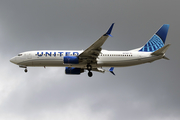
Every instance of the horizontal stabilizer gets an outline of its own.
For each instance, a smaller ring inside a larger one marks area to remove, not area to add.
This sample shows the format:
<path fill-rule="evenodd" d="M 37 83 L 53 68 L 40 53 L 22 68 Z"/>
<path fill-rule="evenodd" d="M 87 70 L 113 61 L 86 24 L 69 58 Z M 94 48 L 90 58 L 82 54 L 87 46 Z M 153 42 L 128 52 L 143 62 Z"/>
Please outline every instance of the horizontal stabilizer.
<path fill-rule="evenodd" d="M 169 60 L 171 60 L 165 56 L 163 56 L 164 59 Z"/>
<path fill-rule="evenodd" d="M 162 55 L 166 52 L 170 45 L 171 44 L 168 44 L 158 50 L 152 53 L 151 55 Z"/>

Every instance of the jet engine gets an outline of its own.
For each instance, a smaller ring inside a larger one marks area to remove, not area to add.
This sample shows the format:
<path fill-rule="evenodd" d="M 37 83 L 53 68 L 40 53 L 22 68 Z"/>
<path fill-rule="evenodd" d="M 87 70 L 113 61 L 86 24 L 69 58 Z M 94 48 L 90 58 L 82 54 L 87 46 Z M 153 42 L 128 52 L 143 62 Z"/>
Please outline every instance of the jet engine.
<path fill-rule="evenodd" d="M 72 67 L 66 67 L 65 70 L 65 74 L 69 74 L 78 75 L 82 73 L 83 71 L 84 73 L 84 69 Z"/>

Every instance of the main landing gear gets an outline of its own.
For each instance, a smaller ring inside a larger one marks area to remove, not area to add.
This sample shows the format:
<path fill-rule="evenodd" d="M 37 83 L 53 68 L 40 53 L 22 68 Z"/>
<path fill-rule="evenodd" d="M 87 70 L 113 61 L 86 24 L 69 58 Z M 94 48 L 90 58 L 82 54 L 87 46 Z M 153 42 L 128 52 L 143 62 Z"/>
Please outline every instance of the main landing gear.
<path fill-rule="evenodd" d="M 92 77 L 93 75 L 91 71 L 89 71 L 88 74 L 89 77 Z"/>
<path fill-rule="evenodd" d="M 90 64 L 87 64 L 87 69 L 89 72 L 88 71 L 88 76 L 90 77 L 94 76 L 93 75 L 92 71 L 91 73 L 92 67 Z"/>

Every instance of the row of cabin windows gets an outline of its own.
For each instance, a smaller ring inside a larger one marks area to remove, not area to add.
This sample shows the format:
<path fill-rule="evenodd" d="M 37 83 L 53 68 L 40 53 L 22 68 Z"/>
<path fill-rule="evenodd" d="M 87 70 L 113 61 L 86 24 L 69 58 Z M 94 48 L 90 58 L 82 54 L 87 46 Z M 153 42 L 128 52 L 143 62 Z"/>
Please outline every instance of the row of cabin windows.
<path fill-rule="evenodd" d="M 132 57 L 132 55 L 128 55 L 120 54 L 100 54 L 100 56 L 127 56 Z M 60 56 L 60 54 L 52 54 L 52 56 Z M 42 54 L 45 56 L 50 56 L 47 54 Z M 70 56 L 76 56 L 78 55 L 74 55 L 70 54 Z M 64 54 L 61 54 L 61 56 L 64 56 Z M 37 56 L 39 54 L 34 54 Z"/>
<path fill-rule="evenodd" d="M 99 56 L 129 56 L 129 57 L 133 55 L 129 55 L 119 54 L 102 54 Z"/>

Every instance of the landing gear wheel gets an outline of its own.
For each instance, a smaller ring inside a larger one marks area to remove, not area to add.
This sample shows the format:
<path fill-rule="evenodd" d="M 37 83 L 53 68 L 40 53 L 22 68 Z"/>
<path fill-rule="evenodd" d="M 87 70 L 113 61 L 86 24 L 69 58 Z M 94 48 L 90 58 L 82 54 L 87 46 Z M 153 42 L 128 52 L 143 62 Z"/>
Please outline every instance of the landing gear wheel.
<path fill-rule="evenodd" d="M 26 69 L 23 71 L 26 73 L 29 71 Z"/>
<path fill-rule="evenodd" d="M 89 77 L 92 77 L 93 76 L 92 72 L 89 71 L 88 74 Z"/>

